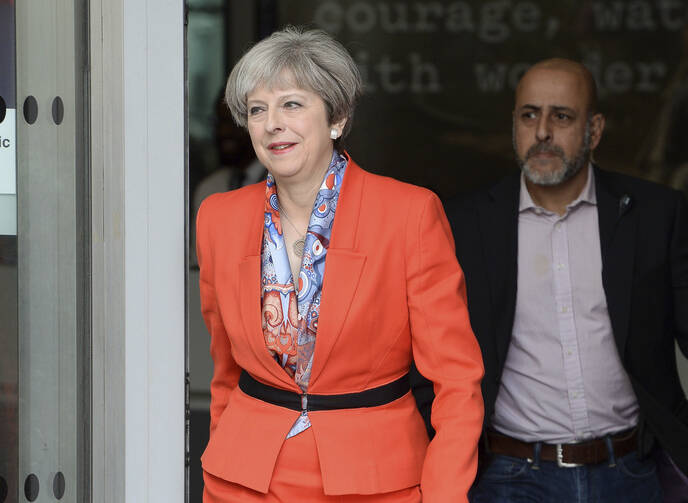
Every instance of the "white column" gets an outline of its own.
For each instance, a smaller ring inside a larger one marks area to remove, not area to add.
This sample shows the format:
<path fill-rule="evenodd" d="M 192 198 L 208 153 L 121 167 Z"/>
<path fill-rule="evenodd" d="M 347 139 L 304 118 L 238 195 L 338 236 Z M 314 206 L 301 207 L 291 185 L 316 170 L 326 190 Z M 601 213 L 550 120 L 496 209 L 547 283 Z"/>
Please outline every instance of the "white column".
<path fill-rule="evenodd" d="M 184 502 L 184 459 L 185 283 L 184 93 L 183 0 L 92 0 L 90 13 L 92 74 L 91 83 L 93 187 L 93 408 L 93 502 Z"/>

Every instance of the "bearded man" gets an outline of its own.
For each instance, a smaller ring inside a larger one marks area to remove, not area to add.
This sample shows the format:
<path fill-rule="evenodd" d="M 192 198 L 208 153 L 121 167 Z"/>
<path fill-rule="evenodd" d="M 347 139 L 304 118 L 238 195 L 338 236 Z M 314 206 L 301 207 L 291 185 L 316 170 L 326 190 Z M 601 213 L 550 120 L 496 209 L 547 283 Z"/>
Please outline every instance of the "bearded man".
<path fill-rule="evenodd" d="M 688 494 L 684 473 L 688 473 L 688 404 L 676 370 L 675 339 L 685 356 L 688 352 L 688 215 L 685 201 L 679 192 L 641 180 L 601 170 L 592 163 L 592 154 L 602 139 L 606 118 L 598 111 L 595 81 L 585 66 L 569 60 L 553 59 L 537 63 L 523 76 L 517 88 L 513 113 L 513 144 L 521 175 L 505 179 L 489 190 L 446 207 L 456 240 L 457 256 L 465 274 L 471 323 L 481 346 L 486 371 L 482 386 L 485 401 L 484 462 L 471 496 L 472 503 L 525 501 L 542 502 L 662 502 L 662 481 L 665 494 Z"/>

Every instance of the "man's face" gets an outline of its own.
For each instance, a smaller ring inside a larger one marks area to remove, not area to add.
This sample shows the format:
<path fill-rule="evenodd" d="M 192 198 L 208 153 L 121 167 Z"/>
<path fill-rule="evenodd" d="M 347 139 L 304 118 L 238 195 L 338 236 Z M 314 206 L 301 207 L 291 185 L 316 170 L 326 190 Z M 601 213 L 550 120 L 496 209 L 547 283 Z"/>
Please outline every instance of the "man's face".
<path fill-rule="evenodd" d="M 558 185 L 571 178 L 587 164 L 591 151 L 598 145 L 601 132 L 598 117 L 588 118 L 589 101 L 588 92 L 583 77 L 577 73 L 560 69 L 536 68 L 528 72 L 523 78 L 517 90 L 515 107 L 513 115 L 513 140 L 517 161 L 529 181 L 538 185 Z"/>

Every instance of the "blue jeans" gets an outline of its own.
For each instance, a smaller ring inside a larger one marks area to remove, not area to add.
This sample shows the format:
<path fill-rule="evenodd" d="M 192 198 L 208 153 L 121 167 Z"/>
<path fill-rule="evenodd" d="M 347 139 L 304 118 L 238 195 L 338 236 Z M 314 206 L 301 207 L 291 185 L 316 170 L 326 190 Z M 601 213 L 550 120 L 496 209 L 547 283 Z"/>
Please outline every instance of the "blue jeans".
<path fill-rule="evenodd" d="M 615 466 L 610 466 L 609 462 L 570 468 L 558 467 L 556 462 L 541 461 L 529 462 L 524 459 L 493 454 L 490 464 L 482 475 L 478 483 L 469 494 L 470 503 L 662 503 L 662 491 L 658 480 L 655 462 L 652 456 L 640 460 L 635 452 L 616 460 Z"/>

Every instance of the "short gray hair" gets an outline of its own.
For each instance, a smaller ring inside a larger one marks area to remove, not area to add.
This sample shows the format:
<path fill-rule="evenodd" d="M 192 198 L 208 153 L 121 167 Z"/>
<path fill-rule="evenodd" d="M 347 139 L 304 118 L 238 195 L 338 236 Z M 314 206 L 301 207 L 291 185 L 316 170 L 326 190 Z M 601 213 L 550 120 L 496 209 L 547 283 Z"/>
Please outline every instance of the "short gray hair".
<path fill-rule="evenodd" d="M 306 30 L 297 27 L 289 26 L 274 33 L 256 44 L 246 52 L 232 70 L 227 82 L 225 93 L 225 100 L 236 123 L 243 127 L 247 127 L 247 95 L 261 85 L 271 88 L 289 84 L 314 92 L 321 97 L 325 104 L 330 124 L 346 118 L 346 123 L 340 139 L 344 137 L 350 129 L 356 101 L 362 91 L 362 82 L 358 68 L 347 50 L 323 30 Z M 284 71 L 290 72 L 293 82 L 284 82 Z"/>

